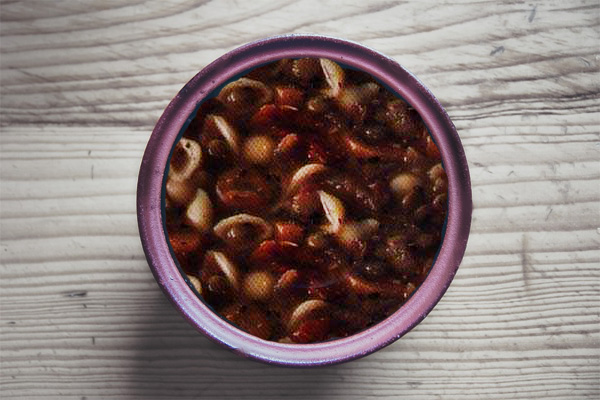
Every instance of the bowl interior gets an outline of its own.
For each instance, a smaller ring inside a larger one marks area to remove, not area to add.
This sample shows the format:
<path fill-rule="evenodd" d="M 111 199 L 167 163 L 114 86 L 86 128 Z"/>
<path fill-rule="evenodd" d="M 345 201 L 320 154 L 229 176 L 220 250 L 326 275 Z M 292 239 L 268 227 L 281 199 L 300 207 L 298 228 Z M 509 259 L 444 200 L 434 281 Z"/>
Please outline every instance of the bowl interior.
<path fill-rule="evenodd" d="M 190 323 L 213 340 L 247 357 L 270 363 L 299 366 L 323 365 L 345 361 L 366 355 L 389 344 L 403 335 L 423 319 L 439 300 L 449 285 L 463 256 L 470 226 L 471 200 L 470 184 L 466 161 L 456 130 L 438 101 L 414 76 L 389 58 L 357 44 L 336 39 L 312 36 L 285 36 L 253 43 L 228 53 L 208 66 L 192 79 L 169 105 L 155 127 L 142 162 L 138 185 L 138 218 L 143 247 L 152 270 L 159 284 L 168 297 Z M 434 265 L 422 285 L 397 312 L 382 322 L 368 329 L 343 339 L 311 344 L 288 344 L 265 341 L 236 328 L 216 314 L 197 297 L 183 277 L 167 243 L 164 227 L 164 194 L 165 170 L 174 145 L 202 102 L 216 93 L 224 84 L 254 67 L 284 58 L 298 58 L 303 57 L 327 58 L 368 73 L 412 105 L 419 113 L 439 148 L 448 179 L 448 212 L 445 235 Z"/>

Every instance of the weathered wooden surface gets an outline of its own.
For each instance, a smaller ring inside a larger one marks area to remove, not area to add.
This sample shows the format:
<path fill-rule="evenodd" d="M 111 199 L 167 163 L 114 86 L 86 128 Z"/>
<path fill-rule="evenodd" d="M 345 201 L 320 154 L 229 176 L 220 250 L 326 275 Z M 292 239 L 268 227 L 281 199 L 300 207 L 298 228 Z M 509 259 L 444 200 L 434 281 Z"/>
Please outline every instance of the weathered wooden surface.
<path fill-rule="evenodd" d="M 595 398 L 600 397 L 600 100 L 600 2 L 594 1 L 496 2 L 363 2 L 264 0 L 179 2 L 114 0 L 98 2 L 0 1 L 1 59 L 0 266 L 0 397 L 9 399 L 208 398 L 446 399 Z M 135 211 L 135 187 L 140 160 L 153 125 L 170 99 L 203 66 L 232 48 L 261 37 L 294 32 L 327 34 L 358 41 L 393 57 L 419 76 L 447 108 L 461 135 L 472 173 L 474 208 L 472 233 L 465 258 L 449 291 L 429 317 L 400 341 L 368 357 L 347 364 L 313 370 L 282 369 L 244 360 L 210 343 L 190 327 L 164 298 L 147 267 L 138 236 Z"/>

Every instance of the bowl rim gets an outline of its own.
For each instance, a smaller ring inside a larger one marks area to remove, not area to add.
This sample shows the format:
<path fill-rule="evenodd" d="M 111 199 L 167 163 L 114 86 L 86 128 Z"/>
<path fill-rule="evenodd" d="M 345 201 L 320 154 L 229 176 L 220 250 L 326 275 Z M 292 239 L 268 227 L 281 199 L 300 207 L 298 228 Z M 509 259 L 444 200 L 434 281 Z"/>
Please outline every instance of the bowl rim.
<path fill-rule="evenodd" d="M 204 68 L 187 83 L 165 109 L 150 137 L 140 167 L 137 191 L 137 211 L 139 232 L 146 257 L 153 274 L 164 293 L 189 323 L 213 341 L 245 357 L 272 364 L 302 367 L 334 364 L 363 357 L 396 341 L 424 319 L 439 301 L 453 280 L 464 254 L 470 230 L 472 207 L 471 186 L 467 161 L 456 129 L 440 103 L 418 78 L 392 59 L 376 51 L 355 42 L 322 35 L 283 35 L 252 42 L 228 52 Z M 448 179 L 448 214 L 442 246 L 427 278 L 400 309 L 383 321 L 367 329 L 346 338 L 311 344 L 288 344 L 262 340 L 239 329 L 227 322 L 199 299 L 181 273 L 171 254 L 164 230 L 162 197 L 166 166 L 174 143 L 182 130 L 191 120 L 194 112 L 203 100 L 226 82 L 253 67 L 279 59 L 301 57 L 324 57 L 367 72 L 408 101 L 421 115 L 440 151 Z"/>

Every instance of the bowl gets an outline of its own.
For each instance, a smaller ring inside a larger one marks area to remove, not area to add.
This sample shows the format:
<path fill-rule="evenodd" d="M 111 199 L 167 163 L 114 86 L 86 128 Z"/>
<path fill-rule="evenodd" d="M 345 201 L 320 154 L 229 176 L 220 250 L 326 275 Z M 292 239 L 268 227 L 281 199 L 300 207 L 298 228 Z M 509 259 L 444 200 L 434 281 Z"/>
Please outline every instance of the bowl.
<path fill-rule="evenodd" d="M 453 124 L 437 99 L 416 77 L 390 58 L 357 43 L 329 37 L 310 35 L 290 35 L 265 39 L 245 45 L 224 55 L 206 67 L 184 86 L 167 107 L 153 130 L 142 160 L 137 187 L 137 211 L 140 236 L 147 260 L 158 284 L 175 307 L 191 325 L 210 339 L 242 356 L 268 363 L 289 366 L 305 367 L 334 364 L 363 357 L 392 343 L 407 333 L 427 316 L 445 293 L 455 274 L 463 257 L 470 229 L 472 206 L 469 172 L 461 142 Z M 309 344 L 283 343 L 263 340 L 236 327 L 217 314 L 198 297 L 184 277 L 170 250 L 165 229 L 165 200 L 164 189 L 167 166 L 175 143 L 193 118 L 201 103 L 223 85 L 252 68 L 280 59 L 304 57 L 325 58 L 368 73 L 405 100 L 418 112 L 438 147 L 448 179 L 448 209 L 443 240 L 434 262 L 425 280 L 400 308 L 385 320 L 367 329 L 344 338 Z"/>

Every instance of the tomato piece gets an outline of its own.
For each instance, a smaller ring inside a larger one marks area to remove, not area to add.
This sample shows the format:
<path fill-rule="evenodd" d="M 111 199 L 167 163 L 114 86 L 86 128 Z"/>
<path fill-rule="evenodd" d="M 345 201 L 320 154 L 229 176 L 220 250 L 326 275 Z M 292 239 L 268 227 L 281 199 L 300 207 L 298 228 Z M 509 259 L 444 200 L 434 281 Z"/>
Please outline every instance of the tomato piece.
<path fill-rule="evenodd" d="M 281 250 L 279 244 L 274 240 L 266 240 L 261 243 L 251 254 L 249 258 L 252 263 L 262 263 L 271 262 L 275 260 L 279 255 Z"/>
<path fill-rule="evenodd" d="M 221 311 L 221 314 L 232 323 L 238 325 L 243 330 L 253 335 L 265 340 L 271 336 L 272 329 L 272 325 L 263 311 L 256 306 L 245 306 L 238 303 L 235 303 L 228 306 Z"/>
<path fill-rule="evenodd" d="M 292 222 L 286 222 L 280 221 L 275 223 L 275 236 L 278 241 L 290 242 L 298 244 L 301 242 L 304 236 L 304 229 L 299 225 Z"/>
<path fill-rule="evenodd" d="M 252 127 L 259 128 L 263 128 L 268 126 L 279 125 L 295 121 L 297 118 L 298 108 L 288 105 L 265 104 L 251 117 L 249 122 Z"/>
<path fill-rule="evenodd" d="M 265 240 L 250 254 L 249 259 L 251 263 L 259 264 L 262 263 L 270 263 L 276 261 L 294 260 L 297 254 L 302 252 L 298 251 L 299 247 L 296 243 L 285 241 Z"/>
<path fill-rule="evenodd" d="M 313 319 L 302 322 L 298 327 L 291 335 L 291 339 L 296 343 L 310 343 L 324 340 L 329 332 L 330 328 L 330 319 L 325 317 L 318 319 Z"/>
<path fill-rule="evenodd" d="M 216 192 L 219 199 L 227 208 L 249 211 L 260 209 L 268 205 L 274 191 L 271 185 L 261 173 L 253 169 L 234 168 L 220 175 L 216 184 Z"/>
<path fill-rule="evenodd" d="M 299 107 L 302 103 L 304 98 L 304 94 L 300 89 L 292 87 L 286 86 L 279 86 L 275 88 L 275 103 L 279 105 L 286 105 L 294 107 Z"/>
<path fill-rule="evenodd" d="M 265 104 L 252 116 L 250 120 L 250 124 L 254 126 L 263 126 L 268 125 L 273 123 L 277 120 L 279 113 L 279 109 L 277 105 L 273 104 Z"/>
<path fill-rule="evenodd" d="M 196 250 L 200 246 L 201 242 L 201 236 L 198 232 L 191 230 L 186 230 L 184 231 L 177 231 L 169 233 L 169 241 L 173 250 L 178 257 L 183 256 Z"/>

